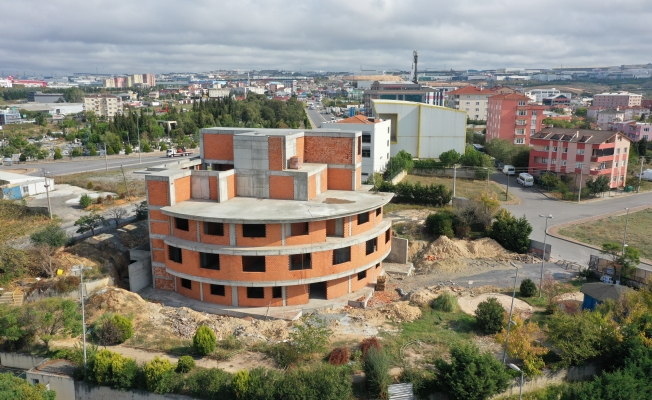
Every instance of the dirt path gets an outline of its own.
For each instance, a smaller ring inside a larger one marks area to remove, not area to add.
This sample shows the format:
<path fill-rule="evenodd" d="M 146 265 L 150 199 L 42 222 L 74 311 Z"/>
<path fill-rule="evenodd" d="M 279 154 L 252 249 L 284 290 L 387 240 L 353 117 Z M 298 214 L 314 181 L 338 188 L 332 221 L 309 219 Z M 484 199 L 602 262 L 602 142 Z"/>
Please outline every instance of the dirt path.
<path fill-rule="evenodd" d="M 458 298 L 458 302 L 462 311 L 473 316 L 477 308 L 478 304 L 490 298 L 496 298 L 506 311 L 509 312 L 511 305 L 512 297 L 506 295 L 495 293 L 487 293 L 472 297 L 466 295 Z M 514 299 L 514 312 L 529 317 L 534 313 L 534 308 L 525 302 L 519 299 Z"/>
<path fill-rule="evenodd" d="M 267 358 L 264 354 L 256 352 L 247 352 L 246 351 L 233 355 L 229 360 L 217 361 L 207 357 L 199 358 L 195 357 L 195 361 L 197 366 L 208 368 L 219 368 L 232 373 L 245 369 L 249 370 L 258 367 L 275 368 L 273 361 Z M 111 351 L 133 359 L 139 364 L 153 360 L 155 357 L 166 358 L 173 364 L 178 361 L 179 356 L 162 352 L 150 351 L 119 345 L 114 346 L 102 346 L 101 349 L 107 349 Z M 81 346 L 81 341 L 77 339 L 69 339 L 65 340 L 51 340 L 49 346 L 51 349 L 58 348 L 72 348 L 76 346 Z"/>

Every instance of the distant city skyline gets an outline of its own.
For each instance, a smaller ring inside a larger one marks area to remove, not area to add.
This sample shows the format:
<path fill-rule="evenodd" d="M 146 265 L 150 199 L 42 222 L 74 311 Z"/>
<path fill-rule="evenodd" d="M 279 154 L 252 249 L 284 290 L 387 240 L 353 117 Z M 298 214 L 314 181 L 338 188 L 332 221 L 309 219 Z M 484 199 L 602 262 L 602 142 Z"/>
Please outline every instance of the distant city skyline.
<path fill-rule="evenodd" d="M 410 70 L 412 50 L 418 49 L 420 69 L 491 69 L 509 67 L 533 68 L 618 66 L 622 64 L 646 64 L 652 60 L 647 51 L 652 35 L 647 27 L 652 11 L 648 2 L 641 0 L 621 2 L 577 0 L 572 2 L 557 0 L 483 2 L 472 0 L 449 2 L 419 0 L 301 1 L 277 0 L 261 1 L 249 0 L 210 2 L 196 0 L 180 3 L 167 0 L 134 2 L 115 0 L 109 4 L 100 1 L 62 0 L 52 3 L 27 0 L 3 4 L 3 22 L 0 26 L 0 69 L 5 75 L 68 75 L 74 72 L 96 72 L 101 74 L 166 73 L 177 71 L 200 72 L 227 69 L 261 70 L 270 69 L 305 71 Z"/>

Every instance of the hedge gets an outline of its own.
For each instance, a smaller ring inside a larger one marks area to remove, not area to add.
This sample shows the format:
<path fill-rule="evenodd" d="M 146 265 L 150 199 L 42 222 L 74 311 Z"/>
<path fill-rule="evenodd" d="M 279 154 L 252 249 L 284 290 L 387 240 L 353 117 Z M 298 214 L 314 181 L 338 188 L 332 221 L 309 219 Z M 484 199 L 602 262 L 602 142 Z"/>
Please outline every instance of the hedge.
<path fill-rule="evenodd" d="M 392 192 L 396 194 L 392 202 L 424 205 L 443 206 L 449 203 L 452 199 L 452 190 L 448 189 L 445 185 L 437 185 L 433 184 L 427 185 L 422 185 L 418 182 L 414 184 L 407 182 L 401 182 L 395 185 L 390 182 L 384 182 L 379 186 L 379 191 L 384 192 Z"/>
<path fill-rule="evenodd" d="M 386 181 L 390 181 L 399 174 L 403 171 L 411 172 L 414 167 L 414 161 L 411 155 L 402 149 L 395 157 L 391 157 L 387 165 L 386 171 L 384 172 L 383 177 Z"/>

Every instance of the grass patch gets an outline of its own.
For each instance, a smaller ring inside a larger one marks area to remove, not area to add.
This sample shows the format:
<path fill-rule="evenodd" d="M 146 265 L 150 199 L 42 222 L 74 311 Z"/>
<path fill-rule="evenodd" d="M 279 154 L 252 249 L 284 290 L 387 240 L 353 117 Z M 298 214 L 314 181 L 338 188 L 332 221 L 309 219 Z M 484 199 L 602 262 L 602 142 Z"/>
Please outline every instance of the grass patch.
<path fill-rule="evenodd" d="M 94 171 L 53 177 L 55 178 L 55 184 L 67 184 L 87 189 L 89 188 L 89 181 L 94 190 L 117 193 L 115 194 L 127 193 L 122 172 L 119 170 L 112 170 L 110 171 Z M 132 197 L 144 197 L 146 194 L 144 179 L 135 179 L 130 170 L 125 170 L 127 185 Z"/>
<path fill-rule="evenodd" d="M 487 189 L 486 181 L 482 180 L 477 180 L 457 178 L 456 181 L 456 196 L 472 199 L 478 198 Z M 419 182 L 423 185 L 433 184 L 437 185 L 441 184 L 452 190 L 453 186 L 453 179 L 446 177 L 407 175 L 403 181 L 413 183 Z M 490 181 L 488 186 L 490 195 L 495 195 L 499 201 L 504 202 L 505 200 L 505 191 L 503 187 Z M 518 198 L 510 192 L 508 201 L 512 201 Z"/>
<path fill-rule="evenodd" d="M 611 242 L 622 243 L 625 227 L 626 215 L 609 217 L 594 221 L 570 226 L 559 230 L 559 233 L 563 235 L 585 243 L 599 247 L 606 242 Z M 627 244 L 640 250 L 642 258 L 652 259 L 652 247 L 649 246 L 650 241 L 649 236 L 649 227 L 652 226 L 652 209 L 644 210 L 629 214 L 627 233 Z"/>
<path fill-rule="evenodd" d="M 418 205 L 408 204 L 389 203 L 383 207 L 383 212 L 386 214 L 394 211 L 413 210 L 427 210 L 433 212 L 440 210 L 440 208 L 429 206 Z"/>

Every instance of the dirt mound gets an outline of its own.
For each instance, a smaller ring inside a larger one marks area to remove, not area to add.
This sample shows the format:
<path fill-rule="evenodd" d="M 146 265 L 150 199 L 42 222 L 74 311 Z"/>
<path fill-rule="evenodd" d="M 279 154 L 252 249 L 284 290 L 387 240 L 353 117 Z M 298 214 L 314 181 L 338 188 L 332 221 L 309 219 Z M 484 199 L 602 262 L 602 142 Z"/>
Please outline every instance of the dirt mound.
<path fill-rule="evenodd" d="M 511 252 L 507 251 L 494 240 L 489 238 L 482 238 L 477 240 L 471 241 L 454 239 L 450 239 L 445 236 L 441 236 L 429 245 L 426 249 L 423 257 L 428 261 L 434 261 L 449 258 L 488 258 L 503 257 L 511 255 Z"/>
<path fill-rule="evenodd" d="M 411 306 L 407 300 L 403 302 L 397 302 L 389 304 L 382 312 L 385 312 L 388 318 L 398 322 L 410 322 L 415 320 L 421 317 L 422 313 L 420 307 Z"/>
<path fill-rule="evenodd" d="M 411 293 L 409 298 L 410 302 L 415 304 L 419 306 L 425 306 L 430 304 L 433 299 L 438 295 L 432 291 L 428 289 L 422 289 L 415 292 Z"/>

